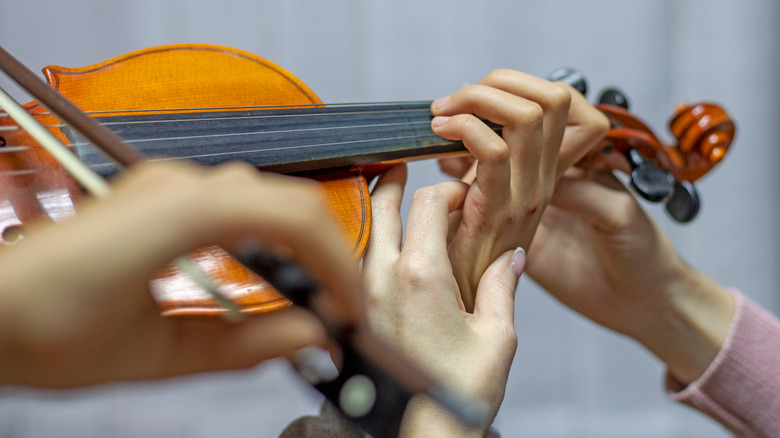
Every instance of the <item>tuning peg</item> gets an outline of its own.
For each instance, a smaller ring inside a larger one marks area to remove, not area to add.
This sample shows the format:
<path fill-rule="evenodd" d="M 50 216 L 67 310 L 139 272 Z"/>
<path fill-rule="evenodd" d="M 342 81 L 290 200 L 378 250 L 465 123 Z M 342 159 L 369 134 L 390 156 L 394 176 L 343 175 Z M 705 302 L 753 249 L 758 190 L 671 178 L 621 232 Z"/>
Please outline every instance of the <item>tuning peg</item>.
<path fill-rule="evenodd" d="M 630 175 L 632 187 L 645 199 L 651 202 L 662 202 L 668 199 L 672 196 L 677 180 L 667 171 L 644 159 L 636 149 L 631 149 L 626 153 L 626 157 L 631 166 L 632 170 Z"/>
<path fill-rule="evenodd" d="M 581 94 L 586 95 L 587 93 L 587 82 L 583 74 L 574 68 L 566 67 L 562 67 L 553 71 L 547 76 L 547 80 L 552 81 L 560 81 L 569 85 L 578 90 Z"/>
<path fill-rule="evenodd" d="M 700 199 L 697 190 L 692 182 L 684 181 L 678 181 L 674 186 L 672 195 L 666 203 L 667 212 L 677 221 L 683 223 L 691 222 L 697 215 L 700 208 Z"/>
<path fill-rule="evenodd" d="M 629 109 L 629 103 L 627 98 L 623 92 L 617 89 L 613 88 L 606 88 L 600 95 L 597 103 L 602 104 L 617 106 L 625 109 Z"/>

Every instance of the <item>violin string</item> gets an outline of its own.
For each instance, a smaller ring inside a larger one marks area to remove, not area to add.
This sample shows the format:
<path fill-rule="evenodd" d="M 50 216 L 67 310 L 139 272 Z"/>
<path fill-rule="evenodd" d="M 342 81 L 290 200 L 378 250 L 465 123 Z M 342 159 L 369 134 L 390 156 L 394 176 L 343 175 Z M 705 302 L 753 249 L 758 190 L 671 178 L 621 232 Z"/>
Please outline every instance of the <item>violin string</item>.
<path fill-rule="evenodd" d="M 164 108 L 144 109 L 136 109 L 88 111 L 84 111 L 84 114 L 92 115 L 109 114 L 113 116 L 120 116 L 124 114 L 145 113 L 178 114 L 176 113 L 192 114 L 221 111 L 256 110 L 261 111 L 295 109 L 316 109 L 342 107 L 379 108 L 390 106 L 409 105 L 430 105 L 431 101 L 402 101 L 398 102 L 354 103 L 312 104 L 286 105 L 231 106 L 219 107 Z M 372 113 L 379 114 L 398 112 L 421 111 L 429 111 L 426 109 L 396 109 L 381 111 L 383 110 L 338 113 L 321 113 L 312 115 L 324 116 L 332 114 L 336 115 L 361 113 L 366 114 Z M 258 118 L 267 117 L 292 117 L 307 116 L 312 114 L 282 114 L 273 116 L 261 116 Z M 50 111 L 31 114 L 35 117 L 53 115 Z M 250 118 L 250 116 L 241 116 L 232 118 L 225 118 L 228 120 L 242 118 Z M 183 120 L 194 120 L 192 119 L 171 119 L 167 121 L 175 122 Z M 0 113 L 0 118 L 9 116 L 6 114 Z"/>
<path fill-rule="evenodd" d="M 139 125 L 157 123 L 178 123 L 189 122 L 212 121 L 250 120 L 282 119 L 312 117 L 324 117 L 333 116 L 374 114 L 375 115 L 399 113 L 413 113 L 413 112 L 430 114 L 429 110 L 425 109 L 419 109 L 417 110 L 397 110 L 375 111 L 345 112 L 305 114 L 289 114 L 267 115 L 238 116 L 234 117 L 212 117 L 192 119 L 179 119 L 175 118 L 171 119 L 149 120 L 128 121 L 116 122 L 102 122 L 103 125 L 119 126 L 136 124 Z"/>
<path fill-rule="evenodd" d="M 268 136 L 281 133 L 299 133 L 306 132 L 345 129 L 368 128 L 378 128 L 394 126 L 425 125 L 431 124 L 427 122 L 392 123 L 350 126 L 319 128 L 308 128 L 288 130 L 260 131 L 220 134 L 209 134 L 186 136 L 147 138 L 141 138 L 137 139 L 127 138 L 125 140 L 130 143 L 156 142 L 169 141 L 191 140 L 211 138 L 224 138 L 240 136 L 253 136 L 257 137 Z M 389 137 L 387 138 L 372 139 L 375 140 L 390 140 L 394 138 L 406 138 L 404 137 Z M 88 142 L 76 142 L 72 145 L 79 146 L 89 144 Z M 342 144 L 342 142 L 331 143 L 334 144 Z"/>
<path fill-rule="evenodd" d="M 239 155 L 256 153 L 271 150 L 279 151 L 284 150 L 293 150 L 341 145 L 357 144 L 371 142 L 395 141 L 415 139 L 420 140 L 438 138 L 437 134 L 429 133 L 417 135 L 385 137 L 337 142 L 331 142 L 311 144 L 236 151 L 207 154 L 201 154 L 163 158 L 157 160 L 186 159 L 190 159 L 208 157 L 216 157 L 232 155 Z M 216 134 L 196 136 L 188 136 L 127 140 L 128 142 L 133 143 L 160 141 L 189 140 L 208 138 L 221 138 L 230 136 L 251 135 L 262 136 L 282 132 L 289 132 L 306 131 L 304 130 L 295 130 L 291 131 L 274 131 L 224 134 Z M 70 145 L 75 147 L 89 145 L 89 142 L 75 142 Z M 16 146 L 23 149 L 16 149 L 12 152 L 19 152 L 31 148 L 28 146 Z M 4 150 L 11 153 L 8 146 L 0 148 L 0 153 Z M 360 127 L 367 127 L 386 126 L 388 125 L 364 125 Z M 428 122 L 414 122 L 410 124 L 420 124 Z M 306 129 L 309 130 L 322 130 L 320 129 Z M 493 129 L 498 130 L 501 128 L 497 127 Z"/>
<path fill-rule="evenodd" d="M 225 152 L 205 154 L 200 154 L 183 156 L 156 158 L 150 158 L 150 161 L 162 161 L 186 159 L 192 159 L 210 157 L 222 157 L 232 155 L 239 155 L 250 154 L 267 151 L 298 150 L 310 148 L 315 148 L 340 145 L 347 145 L 381 141 L 393 141 L 413 139 L 436 138 L 436 134 L 429 134 L 427 135 L 418 135 L 391 137 L 376 139 L 356 140 L 341 142 L 334 142 L 314 144 L 277 147 L 263 149 L 245 150 Z"/>
<path fill-rule="evenodd" d="M 136 120 L 116 122 L 105 121 L 100 124 L 115 126 L 152 124 L 157 123 L 174 123 L 208 121 L 255 120 L 295 118 L 315 116 L 319 117 L 353 115 L 359 114 L 363 115 L 367 114 L 380 115 L 384 114 L 415 113 L 430 114 L 428 109 L 396 109 L 389 110 L 329 112 L 310 114 L 273 114 L 243 115 L 232 117 L 182 118 L 171 118 L 156 120 Z M 286 106 L 229 107 L 214 107 L 179 109 L 127 110 L 127 112 L 133 112 L 146 111 L 150 112 L 171 111 L 198 111 L 220 109 L 250 108 L 259 109 L 298 108 L 312 108 L 312 105 L 288 105 Z M 373 104 L 358 104 L 352 103 L 332 104 L 328 107 L 353 107 L 358 106 L 379 108 L 390 105 L 419 104 L 429 104 L 429 102 L 389 102 Z M 115 116 L 122 111 L 93 111 L 86 114 L 110 113 Z M 51 129 L 63 128 L 66 124 L 51 124 L 44 127 Z M 0 127 L 0 131 L 16 131 L 19 127 Z M 47 115 L 51 113 L 33 113 L 32 116 Z"/>
<path fill-rule="evenodd" d="M 1 147 L 0 148 L 0 153 L 15 153 L 25 151 L 30 149 L 30 146 L 3 146 Z"/>
<path fill-rule="evenodd" d="M 41 170 L 37 169 L 23 169 L 23 170 L 1 171 L 0 172 L 0 176 L 18 176 L 29 175 L 37 173 Z"/>
<path fill-rule="evenodd" d="M 108 183 L 98 175 L 93 172 L 52 134 L 49 130 L 44 127 L 7 93 L 4 89 L 0 88 L 0 108 L 2 108 L 50 153 L 79 183 L 97 197 L 108 195 L 109 190 Z"/>
<path fill-rule="evenodd" d="M 85 114 L 104 114 L 127 113 L 137 113 L 141 112 L 152 113 L 162 113 L 191 112 L 200 111 L 204 112 L 222 110 L 228 111 L 241 110 L 259 110 L 282 109 L 305 109 L 333 107 L 376 107 L 406 105 L 430 105 L 431 101 L 420 100 L 422 101 L 370 102 L 332 103 L 324 104 L 309 103 L 305 104 L 287 104 L 267 105 L 245 106 L 203 107 L 173 108 L 168 108 L 112 110 L 106 110 L 84 111 Z M 44 111 L 33 115 L 37 116 L 52 115 L 52 112 Z M 7 117 L 7 114 L 0 114 L 0 117 Z"/>
<path fill-rule="evenodd" d="M 337 116 L 361 114 L 421 113 L 430 115 L 428 108 L 398 109 L 398 105 L 418 105 L 422 104 L 429 105 L 431 101 L 404 101 L 402 102 L 355 103 L 345 103 L 327 104 L 327 107 L 353 107 L 358 106 L 380 108 L 391 105 L 395 107 L 389 110 L 357 111 L 342 111 L 313 114 L 300 114 L 244 115 L 233 117 L 222 117 L 190 118 L 185 119 L 175 118 L 169 118 L 157 120 L 141 120 L 117 122 L 105 122 L 101 124 L 114 126 L 131 125 L 139 125 L 166 122 L 170 123 L 187 122 L 245 120 L 281 119 L 293 117 L 330 116 Z M 302 128 L 286 130 L 244 132 L 240 133 L 212 134 L 170 137 L 125 139 L 128 143 L 192 140 L 210 138 L 222 138 L 240 136 L 251 136 L 262 137 L 281 133 L 292 134 L 310 131 L 315 131 L 345 129 L 378 128 L 396 126 L 429 125 L 429 121 L 426 116 L 426 120 L 418 122 L 390 123 L 385 123 L 317 128 Z M 339 142 L 331 142 L 273 148 L 273 150 L 289 150 L 386 141 L 415 139 L 438 138 L 434 133 L 420 135 L 384 137 L 371 139 Z M 152 112 L 257 109 L 286 109 L 317 108 L 321 105 L 303 104 L 297 105 L 277 105 L 226 107 L 215 107 L 162 109 L 127 110 L 127 112 Z M 195 155 L 160 159 L 189 159 L 193 158 L 248 154 L 266 151 L 271 149 L 254 149 L 254 150 Z M 114 114 L 125 111 L 113 110 L 85 112 L 89 114 L 109 113 Z M 63 128 L 64 124 L 45 126 L 50 129 Z M 70 146 L 84 146 L 89 142 L 74 142 Z M 20 129 L 17 127 L 0 127 L 0 129 L 9 130 Z M 34 114 L 34 116 L 51 114 L 47 112 Z"/>
<path fill-rule="evenodd" d="M 119 127 L 129 125 L 148 125 L 160 123 L 177 123 L 215 121 L 250 120 L 285 119 L 291 118 L 314 117 L 318 117 L 322 118 L 332 116 L 357 115 L 371 114 L 376 115 L 399 113 L 421 113 L 426 116 L 430 114 L 428 109 L 419 109 L 417 110 L 371 111 L 306 114 L 261 115 L 226 117 L 188 118 L 176 118 L 153 120 L 143 120 L 121 121 L 115 122 L 107 121 L 101 122 L 101 125 Z M 50 129 L 64 128 L 66 124 L 51 124 L 44 126 Z M 13 127 L 5 130 L 15 130 L 19 127 Z M 362 127 L 360 126 L 344 126 L 347 127 Z"/>
<path fill-rule="evenodd" d="M 35 139 L 90 193 L 97 198 L 105 198 L 110 192 L 110 187 L 106 181 L 91 169 L 34 118 L 0 86 L 0 106 Z M 184 255 L 176 258 L 174 262 L 180 270 L 189 275 L 194 281 L 205 289 L 227 311 L 223 315 L 227 320 L 236 321 L 243 318 L 237 304 L 220 291 L 220 286 L 198 267 L 189 256 Z M 14 176 L 34 173 L 38 170 L 26 169 L 21 171 L 17 170 L 5 174 Z"/>

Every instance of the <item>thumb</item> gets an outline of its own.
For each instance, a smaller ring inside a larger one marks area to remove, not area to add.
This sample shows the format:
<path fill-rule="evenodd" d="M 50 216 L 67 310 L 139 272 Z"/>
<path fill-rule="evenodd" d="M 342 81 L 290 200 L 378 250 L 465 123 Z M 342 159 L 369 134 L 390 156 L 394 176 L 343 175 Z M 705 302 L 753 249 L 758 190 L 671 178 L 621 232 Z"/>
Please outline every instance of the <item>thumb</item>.
<path fill-rule="evenodd" d="M 474 315 L 488 315 L 492 318 L 497 318 L 513 324 L 514 318 L 514 302 L 515 292 L 518 280 L 524 268 L 527 254 L 523 248 L 519 247 L 514 250 L 507 251 L 497 258 L 486 270 L 480 279 L 476 295 L 474 311 Z"/>

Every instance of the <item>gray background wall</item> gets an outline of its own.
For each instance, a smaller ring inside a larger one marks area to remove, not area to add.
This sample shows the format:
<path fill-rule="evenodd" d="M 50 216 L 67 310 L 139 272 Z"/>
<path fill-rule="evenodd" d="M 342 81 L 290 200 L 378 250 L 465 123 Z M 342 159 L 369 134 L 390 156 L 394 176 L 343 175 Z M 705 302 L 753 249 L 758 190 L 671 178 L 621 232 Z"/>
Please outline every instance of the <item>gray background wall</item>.
<path fill-rule="evenodd" d="M 0 43 L 35 70 L 49 64 L 84 66 L 146 46 L 184 42 L 205 42 L 232 46 L 262 55 L 295 73 L 327 102 L 376 101 L 437 98 L 475 81 L 495 67 L 515 68 L 543 76 L 557 66 L 574 65 L 586 73 L 594 90 L 615 83 L 628 92 L 634 109 L 667 140 L 666 121 L 678 101 L 712 100 L 724 103 L 739 124 L 738 138 L 729 158 L 699 185 L 704 201 L 702 216 L 687 227 L 674 224 L 654 206 L 649 207 L 688 260 L 726 285 L 734 285 L 774 312 L 780 309 L 777 291 L 778 241 L 775 165 L 778 88 L 775 78 L 778 67 L 778 3 L 771 0 L 634 0 L 477 1 L 349 0 L 327 1 L 79 0 L 0 0 Z M 724 437 L 729 433 L 697 412 L 667 401 L 661 389 L 662 365 L 631 341 L 608 332 L 570 313 L 525 278 L 519 285 L 516 322 L 521 339 L 504 403 L 495 424 L 505 437 Z M 111 385 L 80 391 L 54 393 L 11 388 L 0 391 L 0 437 L 274 437 L 292 418 L 315 411 L 319 399 L 290 373 L 284 364 L 272 361 L 251 370 L 133 385 Z M 413 164 L 410 185 L 416 188 L 443 180 L 433 162 Z M 9 87 L 18 98 L 28 100 L 17 88 Z"/>

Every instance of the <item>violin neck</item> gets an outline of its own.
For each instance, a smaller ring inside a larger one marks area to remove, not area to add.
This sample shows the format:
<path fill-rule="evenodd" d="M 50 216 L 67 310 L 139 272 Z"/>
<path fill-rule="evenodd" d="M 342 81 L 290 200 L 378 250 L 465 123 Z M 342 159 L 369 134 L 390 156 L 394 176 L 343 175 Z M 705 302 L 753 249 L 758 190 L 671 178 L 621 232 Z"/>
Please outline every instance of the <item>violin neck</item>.
<path fill-rule="evenodd" d="M 286 173 L 395 161 L 405 161 L 466 151 L 462 143 L 445 139 L 434 134 L 431 128 L 430 102 L 410 102 L 412 103 L 352 104 L 312 107 L 288 107 L 284 108 L 135 115 L 104 117 L 98 119 L 147 156 L 160 159 L 188 159 L 207 166 L 217 165 L 230 161 L 243 161 L 265 170 Z M 106 177 L 116 172 L 116 165 L 72 131 L 63 128 L 77 153 L 91 168 Z"/>

